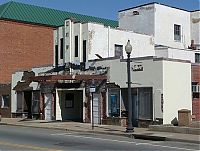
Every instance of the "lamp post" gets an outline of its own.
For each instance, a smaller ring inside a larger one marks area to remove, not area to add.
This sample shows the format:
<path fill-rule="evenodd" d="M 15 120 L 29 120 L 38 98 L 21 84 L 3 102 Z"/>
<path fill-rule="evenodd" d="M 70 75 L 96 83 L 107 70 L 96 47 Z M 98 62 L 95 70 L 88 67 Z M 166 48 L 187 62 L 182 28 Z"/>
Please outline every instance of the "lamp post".
<path fill-rule="evenodd" d="M 128 85 L 128 125 L 126 129 L 126 132 L 134 132 L 134 129 L 132 125 L 132 112 L 133 114 L 132 110 L 132 106 L 131 91 L 131 83 L 130 68 L 130 56 L 132 49 L 132 47 L 130 43 L 130 41 L 129 39 L 125 47 L 125 50 L 127 54 L 127 75 L 128 83 L 127 81 Z"/>

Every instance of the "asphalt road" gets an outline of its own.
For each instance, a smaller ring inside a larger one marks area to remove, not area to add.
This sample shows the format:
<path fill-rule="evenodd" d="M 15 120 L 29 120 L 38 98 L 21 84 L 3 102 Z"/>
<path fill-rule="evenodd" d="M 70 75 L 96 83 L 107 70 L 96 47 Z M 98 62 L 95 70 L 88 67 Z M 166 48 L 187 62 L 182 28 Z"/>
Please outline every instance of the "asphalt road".
<path fill-rule="evenodd" d="M 118 136 L 105 135 L 80 133 L 71 133 L 66 131 L 62 131 L 49 129 L 29 128 L 25 127 L 12 126 L 4 125 L 0 125 L 0 151 L 9 150 L 42 150 L 49 150 L 53 151 L 64 150 L 116 150 L 147 151 L 190 151 L 199 150 L 199 144 L 183 143 L 178 142 L 156 141 L 138 140 L 130 138 Z"/>

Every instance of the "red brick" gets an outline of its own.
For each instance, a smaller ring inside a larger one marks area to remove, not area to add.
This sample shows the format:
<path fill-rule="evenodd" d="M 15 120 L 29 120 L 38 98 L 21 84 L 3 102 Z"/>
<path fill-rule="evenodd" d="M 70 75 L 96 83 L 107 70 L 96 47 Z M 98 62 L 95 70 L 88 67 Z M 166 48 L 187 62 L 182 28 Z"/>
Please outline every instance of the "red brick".
<path fill-rule="evenodd" d="M 10 83 L 11 79 L 12 73 L 19 69 L 26 70 L 30 69 L 35 66 L 46 65 L 53 64 L 53 28 L 40 25 L 34 25 L 9 21 L 0 20 L 0 76 L 0 83 Z"/>
<path fill-rule="evenodd" d="M 192 105 L 192 113 L 195 117 L 194 121 L 195 120 L 200 120 L 200 98 L 193 98 Z M 192 82 L 197 82 L 200 86 L 200 64 L 193 64 L 192 67 Z"/>

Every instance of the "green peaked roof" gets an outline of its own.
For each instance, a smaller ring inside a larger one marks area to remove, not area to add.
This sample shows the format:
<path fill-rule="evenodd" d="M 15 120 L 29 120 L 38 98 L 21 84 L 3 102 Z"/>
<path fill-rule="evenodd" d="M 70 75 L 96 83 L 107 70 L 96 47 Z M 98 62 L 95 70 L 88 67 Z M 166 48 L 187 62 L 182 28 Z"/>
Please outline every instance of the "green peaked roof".
<path fill-rule="evenodd" d="M 104 24 L 106 26 L 116 27 L 118 26 L 118 22 L 116 21 L 90 16 L 73 13 L 69 12 L 52 9 L 43 7 L 25 4 L 11 1 L 12 2 L 10 2 L 0 5 L 0 19 L 5 19 L 18 21 L 32 23 L 37 24 L 41 24 L 51 26 L 60 26 L 64 25 L 64 20 L 68 18 L 72 18 L 78 20 L 76 21 L 85 22 L 92 22 Z"/>

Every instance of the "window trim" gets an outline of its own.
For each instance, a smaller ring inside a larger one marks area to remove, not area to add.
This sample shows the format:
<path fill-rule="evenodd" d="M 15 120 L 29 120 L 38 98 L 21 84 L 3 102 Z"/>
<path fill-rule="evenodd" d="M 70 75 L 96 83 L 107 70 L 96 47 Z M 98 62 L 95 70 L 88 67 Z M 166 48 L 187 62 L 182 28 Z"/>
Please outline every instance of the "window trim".
<path fill-rule="evenodd" d="M 181 42 L 181 38 L 182 40 L 181 35 L 181 25 L 177 24 L 174 24 L 174 41 L 179 42 Z M 177 37 L 178 37 L 178 38 L 177 39 Z"/>

